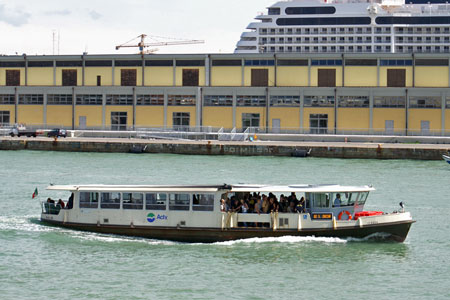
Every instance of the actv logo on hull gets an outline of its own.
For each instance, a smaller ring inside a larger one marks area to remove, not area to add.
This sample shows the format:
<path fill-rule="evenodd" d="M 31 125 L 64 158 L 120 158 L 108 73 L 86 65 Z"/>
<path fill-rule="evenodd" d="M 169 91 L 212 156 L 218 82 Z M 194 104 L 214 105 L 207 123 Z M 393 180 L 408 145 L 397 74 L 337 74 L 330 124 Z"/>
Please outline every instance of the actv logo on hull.
<path fill-rule="evenodd" d="M 149 213 L 147 216 L 147 221 L 150 223 L 152 223 L 158 220 L 168 220 L 168 216 L 164 215 L 159 215 L 161 214 L 156 215 L 152 213 Z"/>

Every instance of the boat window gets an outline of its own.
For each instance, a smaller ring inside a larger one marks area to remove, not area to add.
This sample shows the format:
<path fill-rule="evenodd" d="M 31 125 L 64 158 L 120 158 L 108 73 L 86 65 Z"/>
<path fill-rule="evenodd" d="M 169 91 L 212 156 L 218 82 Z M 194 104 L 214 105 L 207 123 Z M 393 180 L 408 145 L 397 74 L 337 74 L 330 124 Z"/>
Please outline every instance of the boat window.
<path fill-rule="evenodd" d="M 359 193 L 359 196 L 357 200 L 357 205 L 364 205 L 367 199 L 369 193 L 367 192 L 363 192 L 365 193 Z"/>
<path fill-rule="evenodd" d="M 358 193 L 352 193 L 344 192 L 342 193 L 341 193 L 336 194 L 336 198 L 338 194 L 339 194 L 341 199 L 341 203 L 340 206 L 353 206 L 357 197 Z"/>
<path fill-rule="evenodd" d="M 101 196 L 101 208 L 108 209 L 120 209 L 120 193 L 102 193 Z"/>
<path fill-rule="evenodd" d="M 213 211 L 214 209 L 214 194 L 195 194 L 191 197 L 193 197 L 193 210 L 196 211 Z"/>
<path fill-rule="evenodd" d="M 329 207 L 330 203 L 330 195 L 328 194 L 321 194 L 315 193 L 317 194 L 312 194 L 313 206 L 313 207 L 318 208 L 324 208 Z"/>
<path fill-rule="evenodd" d="M 92 192 L 80 192 L 80 208 L 98 208 L 98 193 Z"/>
<path fill-rule="evenodd" d="M 139 193 L 124 193 L 122 194 L 123 198 L 123 209 L 143 209 L 143 194 Z"/>
<path fill-rule="evenodd" d="M 167 196 L 165 193 L 147 193 L 146 196 L 146 210 L 166 210 Z"/>
<path fill-rule="evenodd" d="M 188 211 L 190 206 L 190 195 L 188 194 L 169 194 L 169 210 L 186 211 Z"/>

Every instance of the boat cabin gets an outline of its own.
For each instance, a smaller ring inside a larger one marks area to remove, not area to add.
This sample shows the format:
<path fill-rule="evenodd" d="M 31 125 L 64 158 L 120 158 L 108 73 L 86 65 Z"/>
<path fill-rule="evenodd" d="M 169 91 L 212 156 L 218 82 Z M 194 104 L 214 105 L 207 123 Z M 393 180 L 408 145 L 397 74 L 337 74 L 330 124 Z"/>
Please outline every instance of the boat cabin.
<path fill-rule="evenodd" d="M 369 193 L 373 188 L 369 186 L 355 187 L 332 185 L 297 185 L 285 186 L 251 185 L 193 186 L 123 186 L 87 185 L 85 186 L 50 186 L 47 190 L 68 192 L 67 200 L 43 202 L 43 219 L 72 223 L 107 225 L 129 225 L 133 226 L 211 228 L 249 228 L 274 229 L 278 228 L 295 229 L 310 226 L 309 222 L 332 221 L 349 222 L 363 209 Z"/>

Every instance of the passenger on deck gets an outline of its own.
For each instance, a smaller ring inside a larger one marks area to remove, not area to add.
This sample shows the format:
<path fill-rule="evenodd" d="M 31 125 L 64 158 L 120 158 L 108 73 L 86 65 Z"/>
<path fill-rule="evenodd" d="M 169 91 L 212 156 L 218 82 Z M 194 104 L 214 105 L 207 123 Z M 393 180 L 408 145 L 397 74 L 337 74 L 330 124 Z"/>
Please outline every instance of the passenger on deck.
<path fill-rule="evenodd" d="M 48 198 L 47 201 L 47 203 L 50 203 L 55 204 L 55 200 L 54 200 L 50 198 Z"/>
<path fill-rule="evenodd" d="M 72 193 L 68 200 L 67 207 L 65 208 L 69 209 L 73 209 L 73 206 L 74 194 Z"/>
<path fill-rule="evenodd" d="M 232 211 L 231 210 L 231 202 L 230 198 L 227 197 L 226 202 L 226 212 Z"/>
<path fill-rule="evenodd" d="M 290 213 L 297 213 L 297 209 L 296 208 L 295 203 L 296 202 L 292 201 L 290 202 L 289 203 L 289 207 L 288 205 L 287 212 Z"/>
<path fill-rule="evenodd" d="M 224 200 L 223 197 L 220 201 L 220 206 L 221 212 L 225 212 L 227 211 L 226 206 L 225 198 Z"/>
<path fill-rule="evenodd" d="M 291 202 L 293 201 L 295 204 L 296 205 L 298 204 L 298 200 L 296 196 L 295 192 L 292 192 L 290 196 L 288 197 L 288 201 Z"/>
<path fill-rule="evenodd" d="M 271 212 L 269 210 L 269 200 L 267 196 L 263 194 L 262 197 L 262 211 L 263 213 L 267 213 Z"/>
<path fill-rule="evenodd" d="M 256 201 L 258 201 L 255 204 L 254 209 L 254 213 L 256 213 L 261 214 L 262 210 L 261 204 L 262 206 L 261 199 L 258 198 Z"/>
<path fill-rule="evenodd" d="M 65 208 L 65 204 L 63 200 L 62 202 L 62 199 L 59 199 L 57 203 L 57 205 L 58 205 L 62 208 L 60 209 L 64 209 Z"/>
<path fill-rule="evenodd" d="M 283 195 L 281 195 L 280 198 L 280 206 L 279 211 L 282 212 L 287 212 L 289 204 L 286 197 Z"/>
<path fill-rule="evenodd" d="M 234 201 L 232 201 L 232 212 L 240 213 L 241 211 L 241 205 L 238 199 L 237 200 L 234 196 L 231 198 L 234 198 Z"/>
<path fill-rule="evenodd" d="M 300 213 L 304 213 L 305 211 L 305 200 L 303 196 L 298 203 L 296 207 L 297 212 Z"/>
<path fill-rule="evenodd" d="M 336 195 L 336 199 L 334 201 L 334 207 L 340 207 L 341 205 L 341 197 L 339 193 Z"/>

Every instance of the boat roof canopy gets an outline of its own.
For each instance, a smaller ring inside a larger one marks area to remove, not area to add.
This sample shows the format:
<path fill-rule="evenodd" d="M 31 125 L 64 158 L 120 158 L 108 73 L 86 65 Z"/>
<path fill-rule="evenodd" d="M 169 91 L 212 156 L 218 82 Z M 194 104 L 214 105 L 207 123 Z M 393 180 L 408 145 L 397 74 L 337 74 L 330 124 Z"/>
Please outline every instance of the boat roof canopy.
<path fill-rule="evenodd" d="M 116 192 L 124 191 L 135 192 L 215 192 L 222 191 L 235 192 L 286 193 L 296 192 L 311 193 L 344 192 L 367 192 L 376 190 L 371 186 L 352 186 L 330 185 L 309 185 L 305 184 L 283 185 L 256 185 L 247 184 L 229 185 L 223 184 L 225 185 L 51 185 L 47 187 L 47 190 L 67 191 L 80 191 L 93 192 L 95 191 Z"/>

